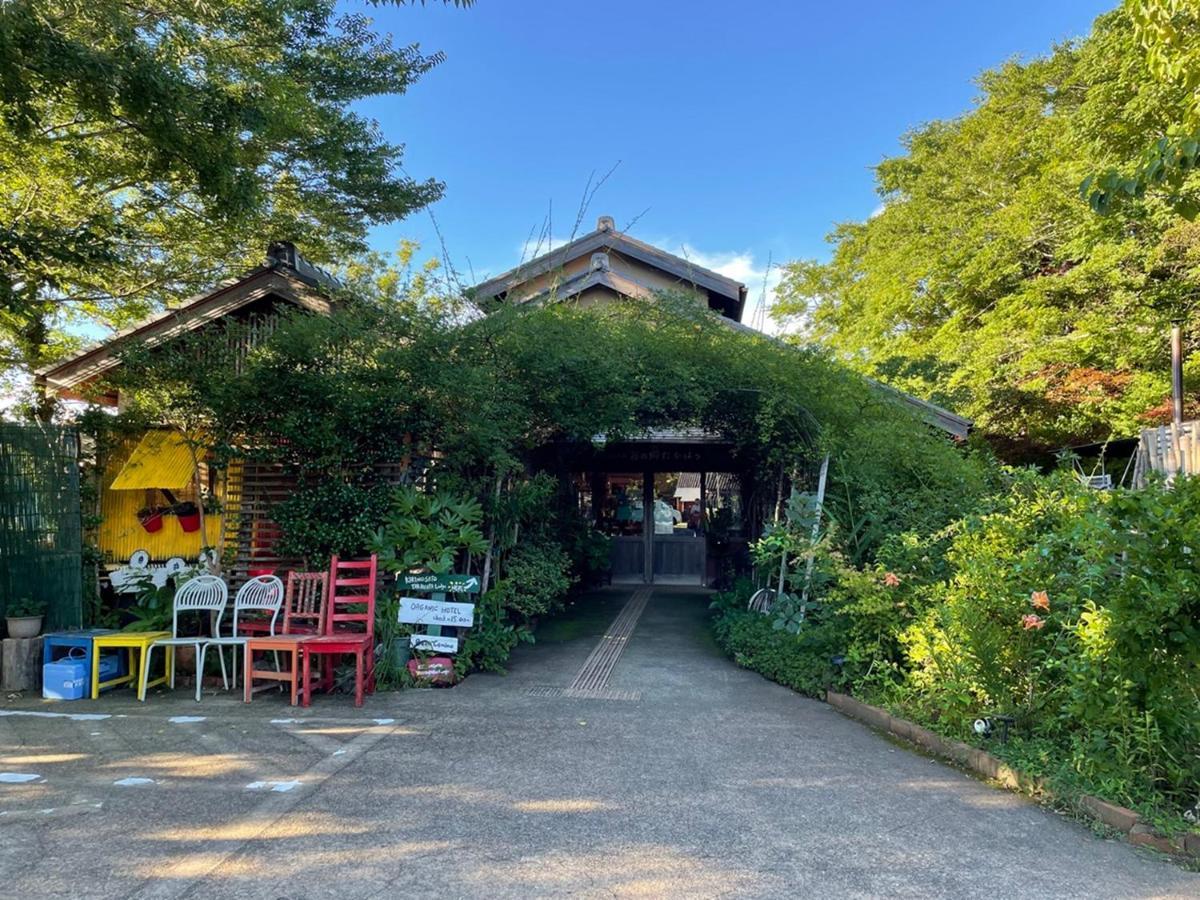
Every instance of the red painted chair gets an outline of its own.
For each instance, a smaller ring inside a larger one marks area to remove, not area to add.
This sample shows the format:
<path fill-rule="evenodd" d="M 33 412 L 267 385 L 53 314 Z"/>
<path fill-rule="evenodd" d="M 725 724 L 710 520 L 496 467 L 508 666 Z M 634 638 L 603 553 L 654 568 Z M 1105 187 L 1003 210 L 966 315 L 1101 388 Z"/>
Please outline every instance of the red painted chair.
<path fill-rule="evenodd" d="M 249 703 L 255 690 L 254 680 L 285 682 L 290 685 L 291 704 L 296 706 L 300 680 L 303 652 L 303 643 L 308 637 L 324 633 L 328 598 L 329 572 L 294 572 L 289 573 L 286 590 L 282 633 L 273 635 L 261 633 L 250 636 L 245 644 L 245 687 L 244 700 Z M 256 651 L 260 653 L 270 651 L 275 663 L 274 669 L 255 668 L 254 657 Z M 280 665 L 281 655 L 291 663 L 285 670 Z M 304 674 L 307 680 L 308 672 L 305 667 Z"/>
<path fill-rule="evenodd" d="M 329 574 L 329 594 L 323 634 L 301 640 L 303 674 L 301 682 L 303 693 L 302 706 L 309 707 L 311 696 L 310 661 L 315 656 L 322 656 L 322 686 L 327 691 L 332 690 L 335 658 L 339 656 L 354 655 L 356 659 L 355 707 L 362 707 L 365 692 L 374 692 L 374 633 L 376 597 L 377 555 L 372 555 L 369 560 L 345 561 L 332 557 Z"/>
<path fill-rule="evenodd" d="M 324 614 L 329 574 L 325 571 L 317 572 L 304 572 L 290 571 L 287 578 L 285 598 L 283 608 L 282 627 L 271 630 L 269 618 L 245 619 L 239 623 L 238 634 L 245 635 L 294 634 L 322 634 L 324 629 Z"/>

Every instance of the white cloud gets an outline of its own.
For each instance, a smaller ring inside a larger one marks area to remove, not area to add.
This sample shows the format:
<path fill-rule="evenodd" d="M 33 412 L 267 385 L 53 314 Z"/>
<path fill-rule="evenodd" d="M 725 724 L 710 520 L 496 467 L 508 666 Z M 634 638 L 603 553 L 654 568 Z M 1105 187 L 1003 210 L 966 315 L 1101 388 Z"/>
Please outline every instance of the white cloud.
<path fill-rule="evenodd" d="M 729 251 L 705 252 L 685 242 L 673 245 L 669 241 L 657 245 L 698 265 L 739 281 L 747 286 L 747 297 L 743 318 L 744 323 L 772 334 L 779 333 L 781 329 L 769 316 L 769 310 L 775 301 L 782 274 L 779 261 L 771 259 L 768 272 L 768 260 L 759 257 L 750 251 Z M 761 308 L 765 298 L 766 309 Z"/>

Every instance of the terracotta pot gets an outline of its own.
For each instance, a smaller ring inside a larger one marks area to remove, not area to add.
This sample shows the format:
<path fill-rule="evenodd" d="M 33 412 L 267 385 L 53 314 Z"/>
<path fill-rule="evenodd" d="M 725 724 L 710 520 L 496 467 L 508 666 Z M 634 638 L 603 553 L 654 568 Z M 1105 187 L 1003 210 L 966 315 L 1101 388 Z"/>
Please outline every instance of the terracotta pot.
<path fill-rule="evenodd" d="M 43 615 L 31 616 L 6 617 L 7 633 L 10 638 L 32 638 L 37 636 L 41 631 Z"/>
<path fill-rule="evenodd" d="M 186 515 L 176 515 L 181 528 L 184 532 L 190 533 L 198 531 L 200 527 L 200 513 Z"/>

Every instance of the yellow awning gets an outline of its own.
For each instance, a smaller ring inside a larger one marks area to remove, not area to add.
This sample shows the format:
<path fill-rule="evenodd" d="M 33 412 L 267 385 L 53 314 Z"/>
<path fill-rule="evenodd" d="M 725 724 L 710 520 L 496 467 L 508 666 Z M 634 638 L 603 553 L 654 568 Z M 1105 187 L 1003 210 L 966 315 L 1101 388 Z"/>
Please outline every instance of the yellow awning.
<path fill-rule="evenodd" d="M 192 484 L 193 474 L 193 463 L 191 453 L 179 432 L 172 430 L 152 430 L 143 437 L 109 487 L 115 490 L 146 489 L 161 489 L 174 490 L 186 488 Z"/>

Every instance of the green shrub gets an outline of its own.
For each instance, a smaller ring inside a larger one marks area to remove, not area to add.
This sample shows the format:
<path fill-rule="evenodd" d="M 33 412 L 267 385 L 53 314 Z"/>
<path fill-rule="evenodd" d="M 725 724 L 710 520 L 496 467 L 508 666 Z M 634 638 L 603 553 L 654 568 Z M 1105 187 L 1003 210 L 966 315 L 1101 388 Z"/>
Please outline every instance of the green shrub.
<path fill-rule="evenodd" d="M 816 694 L 827 684 L 845 687 L 960 739 L 975 740 L 972 722 L 983 715 L 1011 714 L 1016 726 L 1011 743 L 991 748 L 1064 791 L 1086 791 L 1134 808 L 1168 827 L 1183 827 L 1180 813 L 1196 804 L 1200 773 L 1200 530 L 1200 479 L 1181 478 L 1169 489 L 1155 484 L 1144 490 L 1099 492 L 1086 488 L 1068 471 L 1047 476 L 1020 470 L 1007 473 L 1007 487 L 968 516 L 933 534 L 903 533 L 881 540 L 874 563 L 855 567 L 838 553 L 819 553 L 817 585 L 801 629 L 792 635 L 770 616 L 745 611 L 748 588 L 719 597 L 714 628 L 719 642 L 739 663 L 807 694 Z"/>
<path fill-rule="evenodd" d="M 566 596 L 572 585 L 570 574 L 571 562 L 566 552 L 556 544 L 551 542 L 521 543 L 508 555 L 502 578 L 494 589 L 502 598 L 503 607 L 527 620 L 561 610 Z"/>
<path fill-rule="evenodd" d="M 810 696 L 822 697 L 827 684 L 838 682 L 839 677 L 834 659 L 831 629 L 809 623 L 799 635 L 775 627 L 773 616 L 745 609 L 753 589 L 748 581 L 740 580 L 731 591 L 717 594 L 712 606 L 718 611 L 712 628 L 719 647 L 739 665 L 757 672 L 772 680 Z"/>

